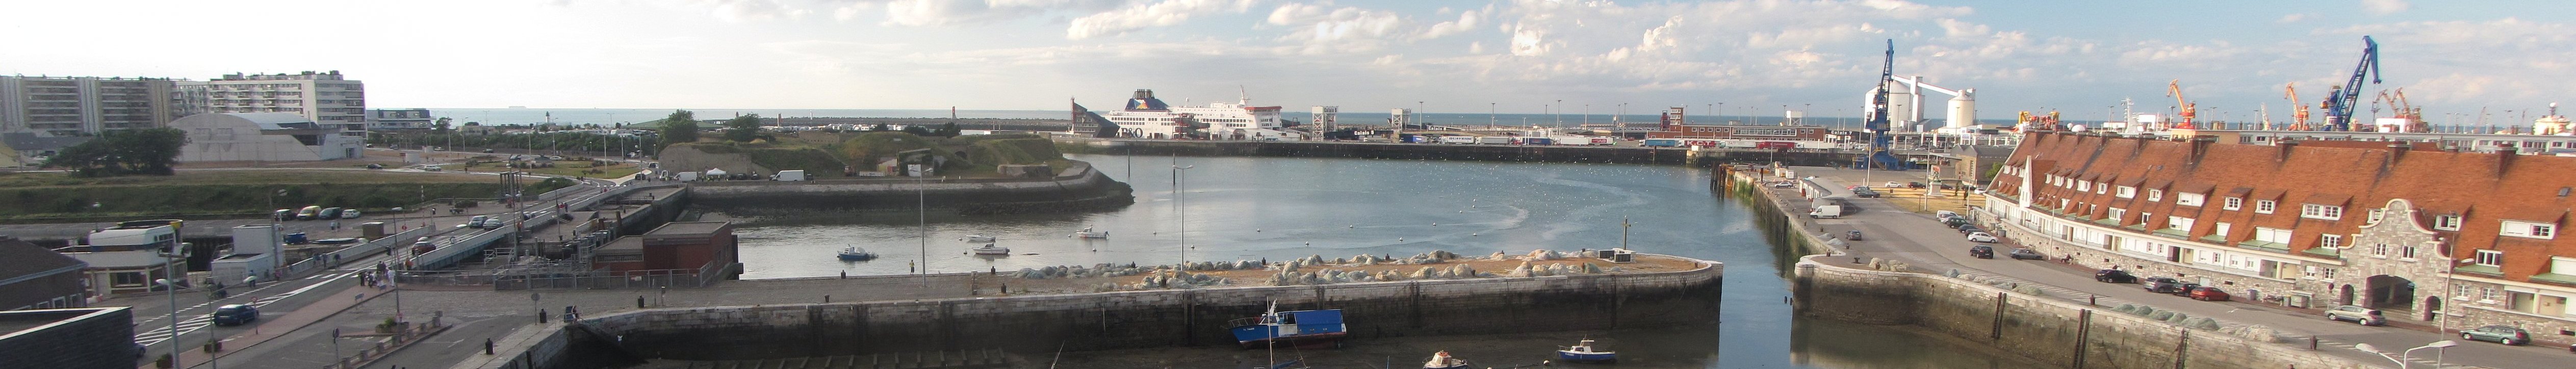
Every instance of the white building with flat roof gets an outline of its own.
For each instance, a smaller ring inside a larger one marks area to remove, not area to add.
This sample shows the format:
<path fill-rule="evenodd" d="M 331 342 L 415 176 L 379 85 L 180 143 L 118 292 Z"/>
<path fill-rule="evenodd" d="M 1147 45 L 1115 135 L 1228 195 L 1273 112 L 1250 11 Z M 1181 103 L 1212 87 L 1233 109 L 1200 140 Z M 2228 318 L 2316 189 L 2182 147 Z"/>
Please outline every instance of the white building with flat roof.
<path fill-rule="evenodd" d="M 332 160 L 361 157 L 366 131 L 359 129 L 351 129 L 348 124 L 321 124 L 299 115 L 282 113 L 212 113 L 192 115 L 170 122 L 169 126 L 186 132 L 190 141 L 182 150 L 178 160 L 184 162 L 246 161 L 307 161 Z"/>
<path fill-rule="evenodd" d="M 178 81 L 178 104 L 183 116 L 204 113 L 288 113 L 300 115 L 318 124 L 353 126 L 350 130 L 363 130 L 368 122 L 362 81 L 344 79 L 339 71 L 317 72 L 306 71 L 296 74 L 231 74 L 209 81 Z"/>
<path fill-rule="evenodd" d="M 435 120 L 429 109 L 412 108 L 414 109 L 366 109 L 369 129 L 374 130 L 401 129 L 431 129 Z"/>

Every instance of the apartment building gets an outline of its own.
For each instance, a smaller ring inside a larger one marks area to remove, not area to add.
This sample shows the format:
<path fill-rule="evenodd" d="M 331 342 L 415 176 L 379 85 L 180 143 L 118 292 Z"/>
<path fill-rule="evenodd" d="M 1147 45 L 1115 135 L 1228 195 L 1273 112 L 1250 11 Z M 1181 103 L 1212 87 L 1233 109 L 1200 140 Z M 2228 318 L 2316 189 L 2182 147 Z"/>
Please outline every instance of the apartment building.
<path fill-rule="evenodd" d="M 366 109 L 369 129 L 374 130 L 405 129 L 431 129 L 435 120 L 429 109 Z"/>
<path fill-rule="evenodd" d="M 179 116 L 173 109 L 171 96 L 175 81 L 161 78 L 0 76 L 0 134 L 19 134 L 25 137 L 80 137 L 111 129 L 157 127 Z"/>
<path fill-rule="evenodd" d="M 293 74 L 229 74 L 215 80 L 178 82 L 178 105 L 182 116 L 204 113 L 292 113 L 326 126 L 338 126 L 353 131 L 364 131 L 368 122 L 362 81 L 348 80 L 338 71 L 319 72 L 305 71 Z"/>
<path fill-rule="evenodd" d="M 2519 326 L 2536 334 L 2538 340 L 2565 343 L 2576 338 L 2576 312 L 2566 306 L 2576 295 L 2576 241 L 2555 238 L 2576 201 L 2576 157 L 2445 150 L 2423 143 L 2308 145 L 2286 140 L 2264 145 L 2220 144 L 2214 136 L 2184 141 L 2040 131 L 2024 140 L 1995 179 L 1988 202 L 1974 213 L 2009 237 L 2068 262 L 2096 268 L 2121 268 L 2143 276 L 2167 276 L 2226 290 L 2245 302 L 2314 308 L 2348 304 L 2383 309 L 2391 318 L 2415 320 L 2453 330 L 2491 325 Z"/>

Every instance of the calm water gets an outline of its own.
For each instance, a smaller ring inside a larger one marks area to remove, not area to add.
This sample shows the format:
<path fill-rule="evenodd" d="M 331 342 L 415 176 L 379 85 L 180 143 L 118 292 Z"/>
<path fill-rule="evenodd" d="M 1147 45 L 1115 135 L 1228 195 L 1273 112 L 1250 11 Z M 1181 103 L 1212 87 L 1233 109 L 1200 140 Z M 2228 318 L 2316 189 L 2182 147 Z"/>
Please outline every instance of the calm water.
<path fill-rule="evenodd" d="M 915 214 L 877 214 L 755 222 L 740 230 L 747 279 L 906 273 L 923 259 L 934 273 L 1100 263 L 1164 264 L 1183 261 L 1287 258 L 1318 254 L 1331 258 L 1361 254 L 1408 255 L 1441 249 L 1470 255 L 1620 246 L 1623 220 L 1632 226 L 1624 233 L 1629 248 L 1726 262 L 1726 297 L 1722 326 L 1678 331 L 1577 332 L 1455 337 L 1385 344 L 1380 348 L 1315 354 L 1339 361 L 1330 367 L 1364 367 L 1390 360 L 1402 367 L 1415 364 L 1432 349 L 1448 349 L 1486 365 L 1505 367 L 1586 335 L 1622 345 L 1632 355 L 1655 358 L 1646 367 L 1771 368 L 2023 368 L 2043 365 L 1992 357 L 1981 349 L 1885 328 L 1796 320 L 1782 301 L 1787 294 L 1772 247 L 1741 204 L 1710 193 L 1705 170 L 1670 166 L 1225 157 L 1145 157 L 1074 155 L 1136 188 L 1137 204 L 1114 212 L 1068 215 L 966 217 L 931 216 L 926 256 Z M 1114 363 L 1222 367 L 1247 359 L 1242 352 L 1211 348 L 1076 354 L 1092 368 Z M 980 257 L 966 254 L 965 235 L 992 235 L 1020 256 Z M 868 262 L 839 262 L 831 253 L 850 244 L 886 255 Z M 1085 226 L 1112 232 L 1106 240 L 1081 240 L 1066 235 Z M 1174 163 L 1184 169 L 1175 192 Z"/>

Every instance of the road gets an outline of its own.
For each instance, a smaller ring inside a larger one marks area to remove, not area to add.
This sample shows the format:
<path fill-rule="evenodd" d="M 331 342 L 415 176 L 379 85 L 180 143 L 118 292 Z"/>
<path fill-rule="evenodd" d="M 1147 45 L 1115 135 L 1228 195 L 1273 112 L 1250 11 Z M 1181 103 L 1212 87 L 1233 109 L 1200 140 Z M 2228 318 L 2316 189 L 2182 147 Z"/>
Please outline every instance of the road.
<path fill-rule="evenodd" d="M 2399 322 L 2390 326 L 2373 327 L 2326 320 L 2317 312 L 2239 301 L 2207 302 L 2166 294 L 2148 292 L 2137 285 L 2094 282 L 2091 270 L 2044 260 L 2017 260 L 2000 256 L 1995 259 L 1976 259 L 1967 254 L 1972 243 L 1928 214 L 1901 211 L 1884 199 L 1852 199 L 1859 211 L 1843 218 L 1819 220 L 1822 231 L 1836 234 L 1849 230 L 1862 230 L 1865 239 L 1852 242 L 1848 249 L 1854 256 L 1898 259 L 1935 274 L 1958 269 L 1964 276 L 1982 276 L 2038 285 L 2050 296 L 2081 302 L 2096 298 L 2105 309 L 2129 303 L 2216 319 L 2228 326 L 2257 324 L 2280 331 L 2282 335 L 2317 338 L 2321 350 L 2361 362 L 2396 364 L 2390 359 L 2354 349 L 2354 344 L 2367 343 L 2384 350 L 2401 350 L 2456 337 L 2433 331 L 2432 327 Z M 2502 345 L 2488 342 L 2460 341 L 2458 346 L 2445 349 L 2418 351 L 2412 362 L 2427 367 L 2444 358 L 2447 365 L 2498 368 L 2535 368 L 2568 367 L 2569 354 L 2564 348 Z M 1836 179 L 1844 183 L 1863 184 L 1861 171 L 1800 167 L 1796 173 Z M 1791 189 L 1771 189 L 1776 196 L 1795 200 L 1799 195 Z M 1996 245 L 1998 255 L 2015 247 L 2011 239 Z M 2012 234 L 2040 234 L 2023 229 Z M 2463 355 L 2449 356 L 2447 351 L 2459 351 Z M 1891 178 L 1882 172 L 1875 179 Z M 2290 344 L 2304 346 L 2304 340 Z"/>

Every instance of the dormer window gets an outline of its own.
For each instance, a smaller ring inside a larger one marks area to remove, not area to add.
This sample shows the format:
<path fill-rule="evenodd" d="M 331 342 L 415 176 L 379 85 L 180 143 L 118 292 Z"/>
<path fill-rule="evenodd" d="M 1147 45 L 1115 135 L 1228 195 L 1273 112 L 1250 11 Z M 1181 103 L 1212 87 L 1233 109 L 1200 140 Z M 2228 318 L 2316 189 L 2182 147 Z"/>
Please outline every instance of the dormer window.
<path fill-rule="evenodd" d="M 2147 200 L 2152 202 L 2155 201 L 2161 201 L 2164 193 L 2162 190 L 2150 189 L 2149 188 Z"/>
<path fill-rule="evenodd" d="M 2462 217 L 2457 215 L 2444 215 L 2435 217 L 2432 227 L 2437 230 L 2454 231 L 2459 230 L 2462 222 Z"/>
<path fill-rule="evenodd" d="M 2342 206 L 2334 206 L 2314 204 L 2303 204 L 2301 216 L 2305 218 L 2321 219 L 2326 220 L 2339 220 L 2342 212 Z"/>
<path fill-rule="evenodd" d="M 2243 203 L 2243 199 L 2238 197 L 2226 197 L 2223 202 L 2223 209 L 2232 211 L 2235 210 L 2241 210 Z"/>
<path fill-rule="evenodd" d="M 2118 186 L 2115 196 L 2119 198 L 2134 198 L 2137 194 L 2137 188 L 2130 186 Z"/>
<path fill-rule="evenodd" d="M 2271 214 L 2275 212 L 2277 205 L 2275 201 L 2269 200 L 2257 200 L 2255 212 L 2261 214 Z"/>
<path fill-rule="evenodd" d="M 2542 239 L 2554 239 L 2555 224 L 2510 220 L 2503 220 L 2500 234 L 2506 236 Z"/>

